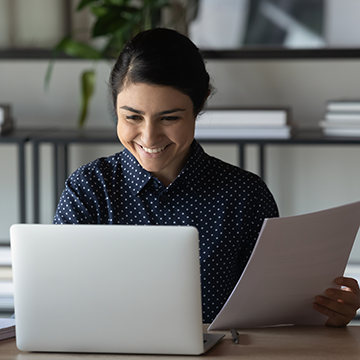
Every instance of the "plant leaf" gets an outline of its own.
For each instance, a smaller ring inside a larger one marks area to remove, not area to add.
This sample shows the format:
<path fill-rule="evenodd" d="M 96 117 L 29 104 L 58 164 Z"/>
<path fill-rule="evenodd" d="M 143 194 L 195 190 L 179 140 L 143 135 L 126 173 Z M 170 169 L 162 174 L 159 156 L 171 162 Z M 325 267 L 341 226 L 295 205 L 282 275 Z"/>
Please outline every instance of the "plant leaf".
<path fill-rule="evenodd" d="M 90 99 L 92 96 L 94 92 L 95 84 L 95 70 L 91 69 L 93 70 L 85 70 L 82 72 L 81 79 L 81 107 L 78 121 L 78 125 L 80 128 L 84 126 L 86 118 L 87 118 L 88 110 Z"/>
<path fill-rule="evenodd" d="M 54 66 L 56 57 L 58 56 L 59 50 L 58 51 L 55 47 L 52 52 L 52 57 L 49 61 L 47 69 L 45 74 L 44 87 L 45 91 L 48 90 L 50 84 L 50 80 L 51 78 Z"/>
<path fill-rule="evenodd" d="M 46 69 L 44 85 L 45 90 L 48 90 L 50 82 L 51 77 L 52 75 L 54 64 L 54 59 L 51 59 L 48 64 L 47 71 Z"/>
<path fill-rule="evenodd" d="M 87 44 L 70 38 L 71 37 L 65 37 L 65 38 L 60 41 L 60 42 L 55 48 L 56 51 L 62 51 L 71 56 L 87 59 L 101 59 L 103 55 L 99 51 Z"/>
<path fill-rule="evenodd" d="M 117 6 L 121 6 L 126 5 L 129 3 L 129 0 L 105 0 L 105 4 L 113 5 Z"/>
<path fill-rule="evenodd" d="M 105 6 L 92 6 L 91 9 L 91 13 L 97 18 L 99 18 L 106 15 L 109 11 L 109 8 Z"/>
<path fill-rule="evenodd" d="M 94 25 L 92 35 L 93 37 L 97 37 L 106 35 L 110 34 L 111 35 L 119 29 L 126 25 L 128 21 L 123 17 L 130 11 L 135 12 L 139 10 L 126 7 L 126 11 L 125 9 L 122 11 L 118 9 L 113 9 L 113 11 L 110 11 L 105 15 L 97 19 Z"/>

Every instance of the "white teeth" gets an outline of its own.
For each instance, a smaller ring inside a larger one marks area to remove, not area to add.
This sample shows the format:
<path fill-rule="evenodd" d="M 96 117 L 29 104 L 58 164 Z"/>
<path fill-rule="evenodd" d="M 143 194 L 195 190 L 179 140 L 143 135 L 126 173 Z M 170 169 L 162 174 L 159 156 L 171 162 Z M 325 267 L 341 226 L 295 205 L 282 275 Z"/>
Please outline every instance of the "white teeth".
<path fill-rule="evenodd" d="M 147 148 L 143 146 L 142 147 L 146 152 L 151 153 L 158 153 L 164 150 L 165 148 L 165 146 L 161 148 L 153 149 Z"/>

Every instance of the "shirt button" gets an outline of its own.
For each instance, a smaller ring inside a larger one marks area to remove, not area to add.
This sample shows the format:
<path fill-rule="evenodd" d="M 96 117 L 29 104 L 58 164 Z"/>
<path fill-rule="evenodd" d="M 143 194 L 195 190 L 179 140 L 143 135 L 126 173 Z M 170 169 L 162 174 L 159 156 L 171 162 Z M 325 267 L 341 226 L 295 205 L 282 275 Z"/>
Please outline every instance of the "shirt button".
<path fill-rule="evenodd" d="M 155 188 L 158 188 L 159 186 L 158 182 L 155 180 L 154 179 L 154 184 Z"/>

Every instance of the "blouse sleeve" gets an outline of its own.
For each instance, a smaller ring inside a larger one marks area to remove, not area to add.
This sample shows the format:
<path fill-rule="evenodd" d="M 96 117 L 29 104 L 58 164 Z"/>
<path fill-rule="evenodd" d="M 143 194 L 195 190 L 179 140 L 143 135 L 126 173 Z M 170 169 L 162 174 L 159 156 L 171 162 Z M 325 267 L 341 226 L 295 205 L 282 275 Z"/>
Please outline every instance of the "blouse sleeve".
<path fill-rule="evenodd" d="M 243 214 L 247 230 L 245 235 L 246 237 L 242 242 L 239 260 L 239 266 L 242 272 L 246 265 L 252 253 L 265 218 L 269 218 L 278 217 L 279 215 L 278 207 L 272 194 L 265 183 L 259 178 L 256 183 L 249 196 L 245 210 Z"/>
<path fill-rule="evenodd" d="M 64 189 L 60 198 L 53 220 L 53 224 L 93 224 L 97 223 L 96 211 L 97 207 L 96 205 L 97 201 L 94 190 L 95 184 L 91 183 L 83 167 L 76 171 L 66 180 Z"/>

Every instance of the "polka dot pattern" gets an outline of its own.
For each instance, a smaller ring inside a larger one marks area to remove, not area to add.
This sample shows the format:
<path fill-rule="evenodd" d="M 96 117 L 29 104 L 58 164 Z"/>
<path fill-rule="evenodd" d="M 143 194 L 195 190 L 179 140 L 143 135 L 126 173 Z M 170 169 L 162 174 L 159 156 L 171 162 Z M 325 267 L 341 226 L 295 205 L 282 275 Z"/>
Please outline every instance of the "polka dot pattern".
<path fill-rule="evenodd" d="M 140 165 L 129 151 L 125 150 L 107 158 L 101 158 L 79 168 L 67 180 L 54 219 L 54 223 L 91 224 L 181 225 L 194 226 L 199 230 L 199 243 L 203 307 L 203 322 L 210 323 L 215 318 L 236 284 L 251 254 L 264 218 L 279 216 L 277 207 L 272 195 L 263 181 L 256 175 L 224 162 L 206 154 L 198 143 L 194 140 L 191 158 L 174 182 L 167 187 L 145 170 Z"/>

